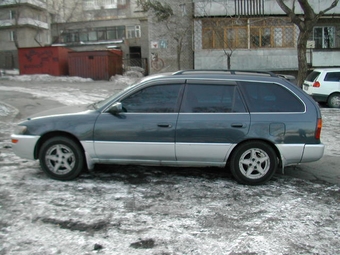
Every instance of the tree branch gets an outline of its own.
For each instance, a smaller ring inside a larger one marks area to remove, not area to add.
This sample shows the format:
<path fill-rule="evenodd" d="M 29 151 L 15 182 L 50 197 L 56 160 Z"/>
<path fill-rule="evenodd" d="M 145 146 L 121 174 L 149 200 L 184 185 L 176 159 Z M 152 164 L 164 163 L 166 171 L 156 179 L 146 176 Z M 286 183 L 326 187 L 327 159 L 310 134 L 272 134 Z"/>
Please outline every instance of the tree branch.
<path fill-rule="evenodd" d="M 320 13 L 316 16 L 320 17 L 330 10 L 336 7 L 339 1 L 340 0 L 334 0 L 330 6 L 324 10 L 319 12 Z"/>
<path fill-rule="evenodd" d="M 284 2 L 283 0 L 276 0 L 277 3 L 281 8 L 290 18 L 292 22 L 298 26 L 300 30 L 302 30 L 304 26 L 303 27 L 303 22 L 295 13 L 295 0 L 293 1 L 293 5 L 292 9 L 287 6 Z"/>

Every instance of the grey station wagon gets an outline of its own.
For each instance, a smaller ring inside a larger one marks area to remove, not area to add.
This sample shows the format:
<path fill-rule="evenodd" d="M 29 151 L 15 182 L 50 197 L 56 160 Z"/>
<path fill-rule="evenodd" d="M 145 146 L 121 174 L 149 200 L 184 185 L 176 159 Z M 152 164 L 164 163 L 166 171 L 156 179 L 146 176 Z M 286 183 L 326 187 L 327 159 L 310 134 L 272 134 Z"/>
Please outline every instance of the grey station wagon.
<path fill-rule="evenodd" d="M 42 169 L 49 177 L 60 180 L 71 180 L 78 176 L 84 168 L 93 169 L 95 164 L 128 164 L 162 166 L 203 167 L 229 167 L 238 183 L 254 185 L 266 182 L 273 176 L 277 169 L 293 164 L 315 161 L 323 157 L 324 145 L 319 141 L 322 123 L 320 110 L 314 100 L 298 87 L 283 78 L 270 73 L 227 71 L 198 71 L 188 70 L 169 74 L 163 74 L 146 77 L 138 83 L 103 101 L 94 104 L 59 108 L 31 117 L 19 124 L 15 133 L 11 136 L 14 152 L 21 157 L 31 159 L 39 159 Z"/>

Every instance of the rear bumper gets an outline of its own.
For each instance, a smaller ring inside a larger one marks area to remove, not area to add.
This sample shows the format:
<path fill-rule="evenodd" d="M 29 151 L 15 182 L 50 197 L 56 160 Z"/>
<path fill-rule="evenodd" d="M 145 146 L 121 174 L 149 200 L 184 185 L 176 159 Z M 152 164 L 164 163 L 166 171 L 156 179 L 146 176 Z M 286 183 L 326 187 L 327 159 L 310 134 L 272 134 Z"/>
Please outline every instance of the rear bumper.
<path fill-rule="evenodd" d="M 34 153 L 36 144 L 40 137 L 40 136 L 17 135 L 16 135 L 12 135 L 11 137 L 12 141 L 12 148 L 15 154 L 20 157 L 23 158 L 35 160 Z"/>
<path fill-rule="evenodd" d="M 312 162 L 321 159 L 324 153 L 324 148 L 325 148 L 324 144 L 318 144 L 310 145 L 312 144 L 307 144 L 304 146 L 304 150 L 303 155 L 301 159 L 301 163 Z"/>
<path fill-rule="evenodd" d="M 311 162 L 319 160 L 323 156 L 324 152 L 324 144 L 278 144 L 276 145 L 280 152 L 283 167 L 290 165 L 302 163 Z"/>

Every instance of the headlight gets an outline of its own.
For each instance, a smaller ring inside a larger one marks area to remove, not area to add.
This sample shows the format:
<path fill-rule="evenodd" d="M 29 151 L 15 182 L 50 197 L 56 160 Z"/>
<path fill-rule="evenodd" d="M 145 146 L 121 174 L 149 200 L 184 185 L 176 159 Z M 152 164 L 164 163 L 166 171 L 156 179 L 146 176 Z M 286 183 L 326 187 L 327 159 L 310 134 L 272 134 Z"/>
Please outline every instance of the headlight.
<path fill-rule="evenodd" d="M 25 134 L 25 133 L 27 130 L 27 126 L 16 126 L 16 128 L 14 130 L 14 134 L 19 135 Z"/>

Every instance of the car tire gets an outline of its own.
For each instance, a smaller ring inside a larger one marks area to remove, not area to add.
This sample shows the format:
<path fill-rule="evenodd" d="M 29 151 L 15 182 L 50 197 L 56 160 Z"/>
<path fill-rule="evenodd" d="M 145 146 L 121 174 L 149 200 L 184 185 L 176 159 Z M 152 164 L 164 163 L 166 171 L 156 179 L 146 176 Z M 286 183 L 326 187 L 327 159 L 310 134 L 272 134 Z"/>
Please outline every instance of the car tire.
<path fill-rule="evenodd" d="M 278 159 L 276 154 L 272 147 L 266 143 L 258 141 L 250 141 L 242 144 L 235 148 L 231 156 L 230 161 L 230 169 L 234 177 L 238 182 L 242 184 L 253 185 L 258 185 L 263 183 L 269 180 L 275 173 L 277 169 L 278 165 Z"/>
<path fill-rule="evenodd" d="M 51 178 L 58 180 L 64 181 L 71 180 L 79 176 L 83 169 L 85 160 L 84 154 L 82 149 L 80 145 L 67 137 L 59 136 L 51 138 L 44 142 L 40 150 L 39 155 L 39 159 L 41 167 L 45 174 Z"/>
<path fill-rule="evenodd" d="M 330 95 L 327 102 L 328 106 L 332 108 L 340 108 L 340 93 L 336 93 L 331 95 Z"/>

